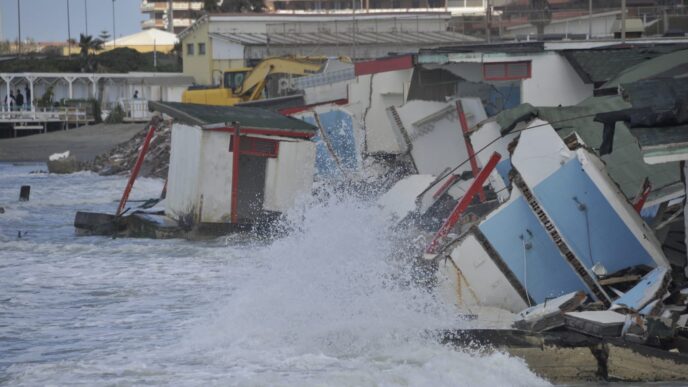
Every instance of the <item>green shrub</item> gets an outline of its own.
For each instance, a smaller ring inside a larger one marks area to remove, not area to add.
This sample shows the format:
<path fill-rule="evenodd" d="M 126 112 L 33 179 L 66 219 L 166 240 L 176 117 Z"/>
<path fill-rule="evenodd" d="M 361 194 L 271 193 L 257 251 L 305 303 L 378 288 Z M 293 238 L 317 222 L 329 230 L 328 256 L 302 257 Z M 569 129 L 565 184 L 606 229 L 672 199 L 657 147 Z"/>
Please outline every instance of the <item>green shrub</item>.
<path fill-rule="evenodd" d="M 112 124 L 123 123 L 125 114 L 122 108 L 119 104 L 118 105 L 117 103 L 108 116 L 105 121 L 105 123 Z"/>

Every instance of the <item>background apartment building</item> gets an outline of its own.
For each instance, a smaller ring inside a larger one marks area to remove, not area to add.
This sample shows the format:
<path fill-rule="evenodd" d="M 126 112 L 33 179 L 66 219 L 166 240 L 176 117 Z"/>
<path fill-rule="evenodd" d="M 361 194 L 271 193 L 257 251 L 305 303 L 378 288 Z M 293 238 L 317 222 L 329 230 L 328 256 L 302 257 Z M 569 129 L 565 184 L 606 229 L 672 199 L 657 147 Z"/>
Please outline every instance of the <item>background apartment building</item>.
<path fill-rule="evenodd" d="M 203 5 L 204 1 L 174 0 L 170 1 L 166 0 L 142 0 L 141 5 L 141 12 L 149 15 L 149 19 L 142 22 L 142 29 L 148 29 L 155 28 L 177 33 L 190 26 L 196 19 L 202 15 Z M 170 13 L 170 5 L 173 7 Z"/>

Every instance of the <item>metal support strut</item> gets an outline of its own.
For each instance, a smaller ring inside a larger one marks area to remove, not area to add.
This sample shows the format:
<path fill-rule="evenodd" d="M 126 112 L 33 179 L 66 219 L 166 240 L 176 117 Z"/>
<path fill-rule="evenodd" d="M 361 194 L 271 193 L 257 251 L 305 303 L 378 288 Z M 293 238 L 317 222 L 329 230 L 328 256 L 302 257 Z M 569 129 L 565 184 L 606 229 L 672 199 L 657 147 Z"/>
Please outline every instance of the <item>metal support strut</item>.
<path fill-rule="evenodd" d="M 434 254 L 437 248 L 438 242 L 447 235 L 459 220 L 463 212 L 466 210 L 473 199 L 482 189 L 484 183 L 495 168 L 501 158 L 500 154 L 495 151 L 485 166 L 478 174 L 470 187 L 465 194 L 459 201 L 441 227 L 437 232 L 428 246 L 426 250 L 426 254 Z"/>
<path fill-rule="evenodd" d="M 131 173 L 128 181 L 117 209 L 116 216 L 120 216 L 127 202 L 135 181 L 139 173 L 154 133 L 160 121 L 160 117 L 154 117 L 150 123 L 148 132 L 144 140 L 143 144 Z"/>

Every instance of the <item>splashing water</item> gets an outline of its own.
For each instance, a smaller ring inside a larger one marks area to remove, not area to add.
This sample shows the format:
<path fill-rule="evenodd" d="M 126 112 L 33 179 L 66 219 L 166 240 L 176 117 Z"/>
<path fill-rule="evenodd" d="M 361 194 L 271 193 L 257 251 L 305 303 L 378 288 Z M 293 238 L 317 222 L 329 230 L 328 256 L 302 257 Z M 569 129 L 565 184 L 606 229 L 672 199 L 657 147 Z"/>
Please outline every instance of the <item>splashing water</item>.
<path fill-rule="evenodd" d="M 73 384 L 258 385 L 409 385 L 413 386 L 502 385 L 533 385 L 546 383 L 531 373 L 522 361 L 503 354 L 480 355 L 441 346 L 429 332 L 460 325 L 454 311 L 427 291 L 412 286 L 394 234 L 376 206 L 359 198 L 334 194 L 325 200 L 308 202 L 287 216 L 288 234 L 263 244 L 237 241 L 234 237 L 208 242 L 130 240 L 74 236 L 70 224 L 77 209 L 111 211 L 125 181 L 122 177 L 101 177 L 87 173 L 64 176 L 27 174 L 32 168 L 0 165 L 0 206 L 7 207 L 0 221 L 0 383 L 11 385 Z M 137 199 L 156 195 L 163 184 L 158 180 L 143 180 L 133 193 Z M 32 201 L 19 203 L 15 197 L 21 184 L 32 184 Z M 25 238 L 16 239 L 16 227 L 29 232 Z"/>

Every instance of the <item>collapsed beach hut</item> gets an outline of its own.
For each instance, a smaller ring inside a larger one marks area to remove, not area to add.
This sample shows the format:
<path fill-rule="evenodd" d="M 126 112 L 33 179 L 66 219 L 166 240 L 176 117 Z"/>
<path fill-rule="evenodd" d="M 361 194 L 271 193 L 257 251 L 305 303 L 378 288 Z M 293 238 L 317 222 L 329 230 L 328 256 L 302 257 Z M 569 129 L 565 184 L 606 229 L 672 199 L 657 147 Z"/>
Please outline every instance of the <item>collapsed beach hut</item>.
<path fill-rule="evenodd" d="M 78 212 L 75 219 L 75 227 L 79 233 L 153 238 L 196 237 L 219 235 L 234 231 L 249 230 L 263 231 L 295 204 L 299 196 L 311 194 L 315 166 L 316 146 L 311 139 L 316 133 L 316 127 L 302 121 L 260 108 L 212 106 L 162 102 L 150 102 L 150 108 L 172 118 L 169 170 L 164 199 L 153 208 L 127 208 L 128 197 L 146 155 L 148 146 L 162 120 L 157 115 L 152 121 L 118 208 L 115 214 Z"/>
<path fill-rule="evenodd" d="M 228 226 L 254 225 L 273 220 L 276 216 L 290 208 L 301 194 L 310 194 L 313 180 L 315 156 L 315 144 L 309 140 L 317 133 L 315 127 L 302 121 L 262 109 L 245 107 L 241 108 L 174 103 L 154 103 L 152 108 L 176 119 L 172 129 L 170 162 L 165 212 L 168 217 L 196 225 L 228 228 Z"/>

